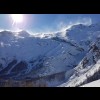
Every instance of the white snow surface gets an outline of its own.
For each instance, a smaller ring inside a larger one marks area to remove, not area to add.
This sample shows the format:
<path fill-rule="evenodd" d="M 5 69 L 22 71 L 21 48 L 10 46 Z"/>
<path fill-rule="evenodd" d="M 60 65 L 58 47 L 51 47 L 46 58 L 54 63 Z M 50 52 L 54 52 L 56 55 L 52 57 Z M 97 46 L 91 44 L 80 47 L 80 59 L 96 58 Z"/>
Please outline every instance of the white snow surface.
<path fill-rule="evenodd" d="M 87 84 L 80 86 L 81 87 L 100 87 L 100 80 L 96 80 L 96 81 L 91 82 Z"/>

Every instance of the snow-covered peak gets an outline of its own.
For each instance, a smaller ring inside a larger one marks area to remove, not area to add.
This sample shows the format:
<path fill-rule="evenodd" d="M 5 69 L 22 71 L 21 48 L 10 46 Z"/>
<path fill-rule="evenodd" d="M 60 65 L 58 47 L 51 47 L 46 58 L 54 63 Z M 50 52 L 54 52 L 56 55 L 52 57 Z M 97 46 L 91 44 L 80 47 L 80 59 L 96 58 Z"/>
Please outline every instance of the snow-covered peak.
<path fill-rule="evenodd" d="M 88 25 L 80 24 L 76 24 L 78 25 L 74 25 L 68 29 L 68 30 L 81 29 L 88 27 L 86 26 Z M 66 31 L 67 31 L 67 30 L 66 29 Z"/>
<path fill-rule="evenodd" d="M 3 31 L 0 32 L 0 36 L 9 36 L 13 35 L 13 32 L 9 31 L 5 31 L 7 30 Z"/>
<path fill-rule="evenodd" d="M 86 29 L 90 28 L 88 29 L 92 28 L 93 29 L 98 27 L 99 28 L 100 27 L 100 23 L 96 23 L 89 25 L 79 24 L 73 25 L 65 31 L 78 29 L 83 29 L 88 28 Z"/>
<path fill-rule="evenodd" d="M 92 24 L 88 26 L 81 24 L 77 25 L 75 25 L 70 28 L 67 30 L 66 31 L 66 36 L 68 39 L 69 40 L 73 41 L 79 45 L 83 47 L 87 48 L 87 44 L 88 46 L 90 42 L 91 43 L 95 41 L 96 41 L 97 38 L 100 37 L 100 24 Z"/>
<path fill-rule="evenodd" d="M 18 35 L 24 37 L 29 37 L 30 35 L 30 33 L 26 32 L 28 31 L 23 30 L 19 32 L 18 31 Z"/>

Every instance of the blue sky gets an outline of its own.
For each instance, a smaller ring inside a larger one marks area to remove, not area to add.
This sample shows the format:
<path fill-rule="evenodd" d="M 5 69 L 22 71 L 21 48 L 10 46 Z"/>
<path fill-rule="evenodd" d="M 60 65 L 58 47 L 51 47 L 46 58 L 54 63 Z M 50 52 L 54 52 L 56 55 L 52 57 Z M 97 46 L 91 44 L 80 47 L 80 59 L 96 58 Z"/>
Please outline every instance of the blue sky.
<path fill-rule="evenodd" d="M 28 30 L 32 31 L 36 33 L 41 32 L 50 32 L 62 30 L 62 29 L 74 24 L 79 23 L 87 24 L 96 23 L 100 22 L 100 14 L 24 14 L 23 17 L 24 15 L 24 19 L 23 23 L 22 23 L 17 27 L 24 29 L 24 30 Z M 12 29 L 15 27 L 13 26 L 12 25 L 12 20 L 9 14 L 0 14 L 0 29 Z"/>

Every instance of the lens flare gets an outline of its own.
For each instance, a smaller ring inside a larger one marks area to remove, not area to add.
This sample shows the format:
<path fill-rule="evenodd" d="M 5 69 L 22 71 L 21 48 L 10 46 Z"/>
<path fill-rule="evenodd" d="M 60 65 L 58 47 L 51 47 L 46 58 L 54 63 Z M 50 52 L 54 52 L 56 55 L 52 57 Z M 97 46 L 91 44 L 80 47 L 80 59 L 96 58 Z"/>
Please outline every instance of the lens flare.
<path fill-rule="evenodd" d="M 13 23 L 22 23 L 23 21 L 23 15 L 21 14 L 11 14 L 11 17 L 13 21 Z"/>

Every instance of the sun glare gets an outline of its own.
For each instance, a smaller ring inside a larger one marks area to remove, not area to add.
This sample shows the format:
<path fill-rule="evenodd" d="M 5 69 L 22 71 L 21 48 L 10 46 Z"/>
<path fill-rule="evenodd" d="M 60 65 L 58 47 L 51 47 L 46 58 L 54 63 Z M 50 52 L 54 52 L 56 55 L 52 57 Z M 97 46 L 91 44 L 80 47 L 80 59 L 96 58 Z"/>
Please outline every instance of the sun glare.
<path fill-rule="evenodd" d="M 23 21 L 23 15 L 21 14 L 11 14 L 11 17 L 13 21 L 13 23 L 22 23 Z"/>

